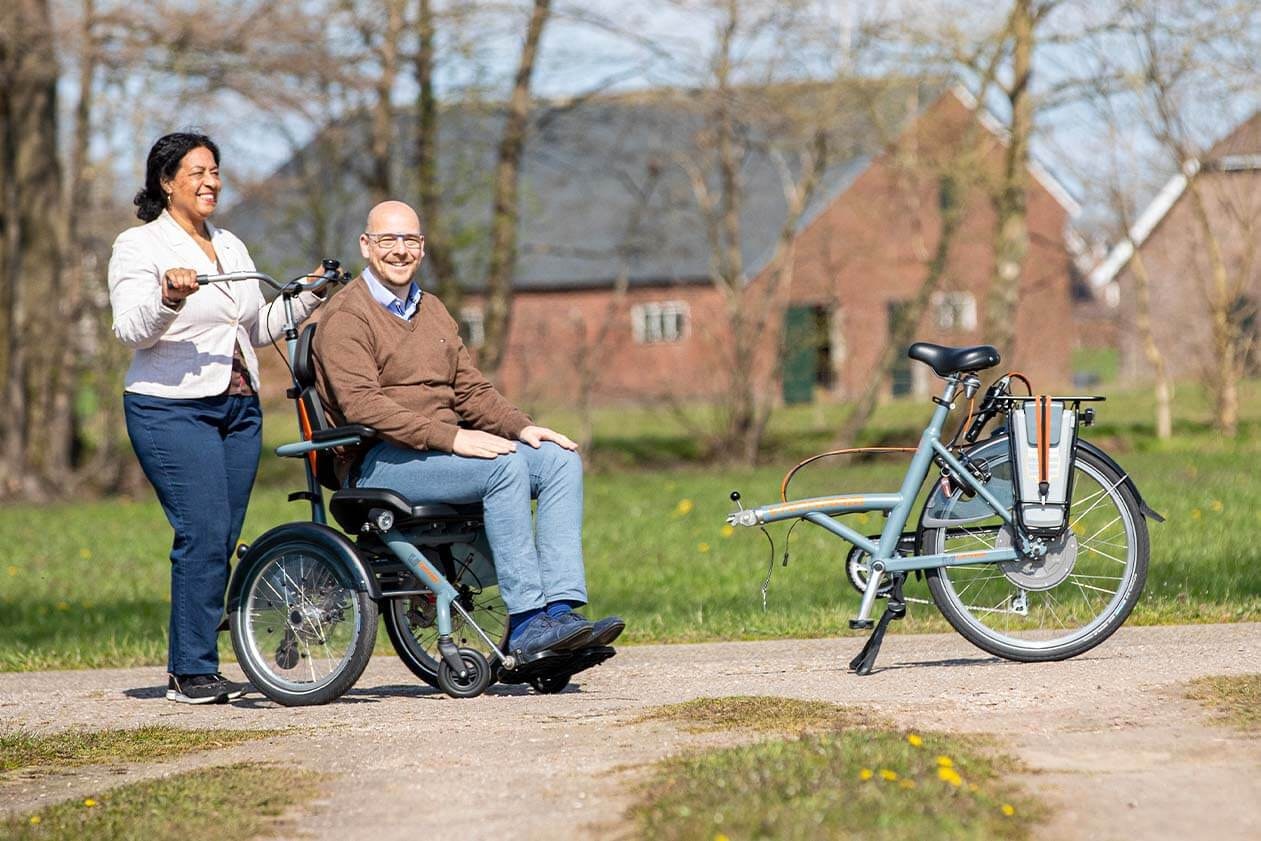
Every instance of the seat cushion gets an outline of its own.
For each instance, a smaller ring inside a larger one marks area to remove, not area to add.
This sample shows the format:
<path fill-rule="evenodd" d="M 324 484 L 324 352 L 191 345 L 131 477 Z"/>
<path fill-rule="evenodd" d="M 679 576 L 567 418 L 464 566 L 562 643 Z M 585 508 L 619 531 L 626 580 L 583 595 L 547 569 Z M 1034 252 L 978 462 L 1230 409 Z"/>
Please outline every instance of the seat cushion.
<path fill-rule="evenodd" d="M 358 533 L 366 521 L 371 510 L 383 508 L 394 512 L 399 526 L 421 522 L 464 522 L 480 524 L 483 516 L 483 503 L 413 505 L 397 493 L 387 489 L 357 488 L 346 488 L 333 493 L 329 503 L 329 510 L 338 523 L 347 532 Z"/>

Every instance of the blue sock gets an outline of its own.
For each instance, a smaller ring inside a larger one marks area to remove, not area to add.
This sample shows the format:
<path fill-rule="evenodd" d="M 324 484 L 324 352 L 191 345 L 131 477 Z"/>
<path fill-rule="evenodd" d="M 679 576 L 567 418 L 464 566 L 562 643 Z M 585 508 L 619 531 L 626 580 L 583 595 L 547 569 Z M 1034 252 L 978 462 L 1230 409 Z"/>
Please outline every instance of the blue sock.
<path fill-rule="evenodd" d="M 582 602 L 570 600 L 560 600 L 548 604 L 545 609 L 547 614 L 552 617 L 557 618 L 567 613 L 571 612 L 575 609 L 582 606 Z"/>
<path fill-rule="evenodd" d="M 545 608 L 536 608 L 516 613 L 509 614 L 509 636 L 510 642 L 514 640 L 522 629 L 532 620 L 545 612 Z"/>

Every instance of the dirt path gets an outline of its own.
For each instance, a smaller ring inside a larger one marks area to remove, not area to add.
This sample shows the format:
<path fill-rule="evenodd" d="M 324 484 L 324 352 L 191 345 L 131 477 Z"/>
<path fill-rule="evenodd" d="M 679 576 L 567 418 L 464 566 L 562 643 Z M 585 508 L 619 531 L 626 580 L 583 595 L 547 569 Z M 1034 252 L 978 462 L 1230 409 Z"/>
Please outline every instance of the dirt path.
<path fill-rule="evenodd" d="M 1086 656 L 1062 663 L 1019 665 L 987 657 L 955 635 L 890 636 L 875 674 L 859 679 L 840 669 L 860 644 L 857 639 L 630 647 L 558 696 L 536 696 L 518 687 L 499 687 L 472 701 L 453 701 L 417 683 L 393 658 L 377 656 L 356 688 L 339 703 L 319 708 L 283 709 L 253 695 L 232 707 L 192 708 L 167 703 L 159 668 L 0 675 L 0 728 L 50 729 L 171 723 L 190 727 L 267 728 L 288 731 L 274 739 L 145 768 L 94 768 L 58 775 L 0 777 L 0 809 L 27 810 L 64 797 L 85 796 L 119 783 L 176 769 L 252 758 L 296 763 L 339 775 L 327 798 L 295 824 L 298 831 L 316 839 L 409 839 L 429 826 L 459 838 L 627 836 L 621 816 L 647 763 L 703 741 L 664 725 L 627 723 L 648 707 L 697 697 L 748 694 L 793 696 L 868 706 L 911 728 L 993 733 L 1031 768 L 1023 782 L 1056 807 L 1054 821 L 1035 832 L 1038 839 L 1261 838 L 1261 741 L 1213 727 L 1202 708 L 1182 698 L 1182 684 L 1200 675 L 1261 672 L 1261 624 L 1212 626 L 1128 628 Z"/>

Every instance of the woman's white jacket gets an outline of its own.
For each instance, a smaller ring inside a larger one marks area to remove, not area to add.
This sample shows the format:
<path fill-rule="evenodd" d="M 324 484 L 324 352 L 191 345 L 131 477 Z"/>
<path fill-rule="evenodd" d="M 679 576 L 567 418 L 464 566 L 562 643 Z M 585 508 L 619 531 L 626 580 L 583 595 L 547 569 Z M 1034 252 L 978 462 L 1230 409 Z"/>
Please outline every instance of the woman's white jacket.
<path fill-rule="evenodd" d="M 155 221 L 125 231 L 116 238 L 107 273 L 115 336 L 136 352 L 125 377 L 125 391 L 169 398 L 196 398 L 221 394 L 228 388 L 235 345 L 239 341 L 253 384 L 259 384 L 258 363 L 253 348 L 267 345 L 280 336 L 284 321 L 283 305 L 277 297 L 274 306 L 265 300 L 258 280 L 206 285 L 186 299 L 178 310 L 163 305 L 160 280 L 169 268 L 193 268 L 200 274 L 218 274 L 217 266 L 165 210 Z M 244 244 L 231 233 L 206 223 L 222 272 L 255 271 L 254 265 Z M 320 302 L 312 293 L 304 293 L 294 300 L 295 321 L 301 322 Z"/>

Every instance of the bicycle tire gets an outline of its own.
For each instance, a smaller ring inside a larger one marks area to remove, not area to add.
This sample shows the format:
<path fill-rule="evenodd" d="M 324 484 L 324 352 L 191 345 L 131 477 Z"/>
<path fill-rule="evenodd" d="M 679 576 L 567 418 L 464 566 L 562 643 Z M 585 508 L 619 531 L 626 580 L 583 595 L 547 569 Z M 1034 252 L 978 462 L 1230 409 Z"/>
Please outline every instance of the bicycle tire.
<path fill-rule="evenodd" d="M 1148 572 L 1150 545 L 1146 523 L 1137 499 L 1125 479 L 1109 462 L 1079 448 L 1075 458 L 1070 530 L 1063 538 L 1066 548 L 1058 562 L 1065 577 L 1045 589 L 1024 590 L 1018 584 L 1030 582 L 1016 567 L 998 565 L 945 567 L 925 571 L 932 599 L 952 627 L 978 648 L 1006 659 L 1025 662 L 1062 660 L 1077 656 L 1103 642 L 1125 622 L 1141 595 Z M 996 541 L 1001 529 L 992 524 L 971 529 L 923 528 L 919 539 L 922 555 L 987 546 L 986 529 L 992 529 Z M 1088 607 L 1073 609 L 1091 613 L 1080 627 L 1069 627 L 1061 613 L 1071 618 L 1077 614 L 1055 598 L 1054 592 L 1065 586 L 1075 589 Z M 1009 619 L 1006 631 L 995 626 L 1004 620 L 984 617 L 1020 616 L 1015 599 L 1003 609 L 1002 587 L 1022 593 L 1026 612 L 1019 620 Z M 1009 458 L 1001 453 L 989 461 L 996 481 L 1011 481 L 999 478 Z M 1125 540 L 1123 560 L 1113 541 L 1112 522 L 1120 523 Z M 1114 592 L 1100 586 L 1114 577 L 1096 573 L 1108 571 L 1118 562 L 1122 564 Z M 1114 522 L 1096 514 L 1104 503 L 1117 514 Z M 1061 632 L 1036 625 L 1051 618 L 1060 623 Z M 1090 604 L 1104 600 L 1090 591 L 1111 592 L 1111 597 L 1097 609 Z M 973 545 L 948 545 L 951 539 L 967 541 L 969 535 L 975 536 Z M 1072 539 L 1077 542 L 1071 562 L 1066 560 Z M 1038 604 L 1031 608 L 1029 593 L 1037 593 Z M 1106 523 L 1094 532 L 1088 532 L 1100 522 Z M 1076 572 L 1081 565 L 1091 572 Z"/>

